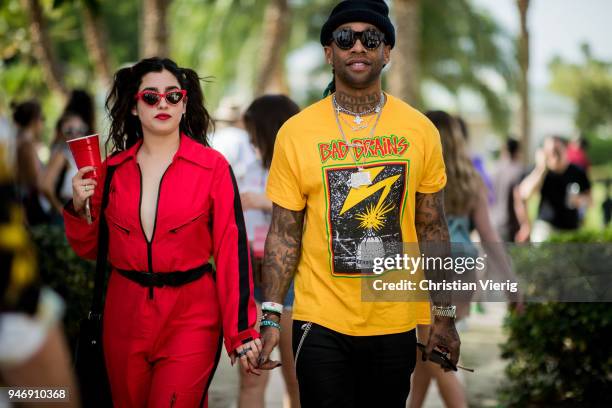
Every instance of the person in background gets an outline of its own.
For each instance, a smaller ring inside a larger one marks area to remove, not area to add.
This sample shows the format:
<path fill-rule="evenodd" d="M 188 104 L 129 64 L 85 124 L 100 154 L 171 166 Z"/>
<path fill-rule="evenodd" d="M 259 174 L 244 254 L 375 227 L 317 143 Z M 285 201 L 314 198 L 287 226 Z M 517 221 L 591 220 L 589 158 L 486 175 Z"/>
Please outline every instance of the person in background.
<path fill-rule="evenodd" d="M 55 137 L 51 147 L 51 155 L 41 179 L 40 189 L 52 206 L 51 217 L 51 223 L 63 225 L 62 211 L 64 206 L 72 197 L 71 179 L 77 172 L 76 164 L 67 144 L 68 140 L 95 133 L 95 112 L 93 100 L 87 91 L 75 88 L 71 93 L 62 115 L 56 124 Z"/>
<path fill-rule="evenodd" d="M 465 140 L 461 135 L 455 118 L 443 111 L 430 111 L 425 114 L 439 130 L 442 146 L 442 150 L 448 179 L 444 195 L 445 201 L 444 205 L 447 217 L 453 257 L 464 256 L 475 258 L 480 254 L 471 240 L 469 227 L 471 219 L 490 258 L 492 271 L 516 282 L 516 278 L 510 269 L 505 255 L 500 245 L 500 239 L 490 220 L 486 187 L 468 155 Z M 455 372 L 445 372 L 436 364 L 423 361 L 418 350 L 419 355 L 412 380 L 413 391 L 410 396 L 409 408 L 417 408 L 423 405 L 431 379 L 435 379 L 446 407 L 467 407 L 467 401 L 464 389 Z M 470 301 L 473 293 L 454 291 L 453 300 L 457 307 L 457 320 L 468 317 L 470 308 Z M 422 343 L 429 335 L 429 325 L 418 325 L 418 336 Z M 459 276 L 463 282 L 476 280 L 475 270 L 468 270 Z M 516 302 L 520 299 L 517 295 L 509 301 Z"/>
<path fill-rule="evenodd" d="M 225 98 L 221 103 L 214 116 L 215 122 L 215 130 L 210 139 L 211 147 L 223 154 L 225 158 L 231 166 L 237 181 L 240 183 L 247 173 L 247 169 L 255 160 L 255 153 L 249 140 L 249 136 L 245 130 L 241 118 L 241 110 L 239 105 L 229 98 Z"/>
<path fill-rule="evenodd" d="M 552 136 L 545 139 L 543 147 L 536 152 L 536 164 L 534 169 L 519 185 L 520 198 L 526 201 L 536 193 L 540 192 L 540 201 L 537 218 L 531 230 L 531 242 L 542 242 L 547 240 L 553 232 L 577 230 L 580 226 L 580 211 L 584 211 L 591 203 L 591 184 L 586 174 L 582 169 L 568 161 L 567 154 L 567 141 L 559 136 Z"/>
<path fill-rule="evenodd" d="M 52 217 L 53 224 L 62 224 L 63 220 L 61 215 L 63 210 L 64 205 L 72 199 L 72 179 L 76 174 L 78 170 L 72 154 L 66 141 L 86 135 L 91 131 L 88 126 L 81 116 L 72 112 L 65 112 L 58 121 L 56 127 L 56 136 L 51 149 L 51 156 L 43 174 L 40 184 L 40 190 L 51 204 L 53 208 Z"/>
<path fill-rule="evenodd" d="M 49 218 L 47 213 L 48 203 L 42 200 L 39 193 L 39 185 L 43 169 L 43 165 L 37 154 L 41 144 L 44 127 L 44 118 L 40 104 L 33 99 L 13 106 L 13 119 L 17 128 L 16 139 L 16 168 L 15 172 L 18 198 L 24 207 L 27 223 L 31 226 L 48 222 Z"/>
<path fill-rule="evenodd" d="M 567 158 L 570 163 L 575 165 L 581 168 L 584 172 L 588 174 L 591 164 L 588 155 L 587 151 L 589 146 L 587 139 L 582 136 L 577 139 L 570 142 L 567 148 Z"/>
<path fill-rule="evenodd" d="M 490 204 L 494 202 L 495 198 L 493 182 L 492 182 L 491 178 L 487 172 L 483 158 L 478 154 L 470 154 L 471 160 L 475 168 L 478 172 L 487 189 L 487 197 Z M 468 127 L 466 121 L 460 116 L 455 116 L 459 129 L 460 133 L 464 139 L 466 147 L 469 153 L 468 145 L 470 137 Z"/>
<path fill-rule="evenodd" d="M 267 95 L 255 99 L 244 113 L 243 120 L 256 154 L 256 159 L 248 168 L 243 181 L 239 186 L 247 231 L 250 243 L 254 268 L 255 298 L 258 303 L 258 311 L 261 315 L 262 290 L 261 285 L 261 274 L 265 240 L 271 223 L 272 203 L 266 196 L 265 191 L 277 133 L 286 120 L 299 112 L 299 106 L 288 97 L 283 95 Z M 290 407 L 299 407 L 299 394 L 291 346 L 292 328 L 291 310 L 294 296 L 293 284 L 285 298 L 281 322 L 281 332 L 280 349 L 283 375 Z M 239 407 L 256 408 L 265 406 L 264 395 L 269 376 L 267 371 L 263 371 L 260 377 L 249 376 L 241 369 Z"/>
<path fill-rule="evenodd" d="M 500 159 L 494 172 L 492 178 L 495 196 L 495 200 L 491 206 L 491 218 L 494 226 L 499 235 L 504 242 L 513 242 L 517 233 L 520 228 L 515 209 L 514 193 L 514 189 L 519 182 L 524 172 L 524 167 L 522 164 L 520 154 L 520 145 L 518 141 L 512 138 L 508 138 L 502 151 Z"/>
<path fill-rule="evenodd" d="M 40 286 L 35 255 L 23 224 L 23 213 L 17 202 L 14 187 L 6 161 L 6 145 L 0 143 L 0 338 L 0 382 L 1 386 L 20 387 L 63 387 L 69 394 L 69 401 L 61 405 L 68 408 L 79 407 L 79 395 L 74 375 L 72 371 L 69 352 L 61 327 L 61 322 L 64 306 L 59 296 L 49 289 Z M 20 406 L 39 406 L 39 402 L 28 404 L 20 404 Z M 0 394 L 0 406 L 4 402 Z"/>
<path fill-rule="evenodd" d="M 93 98 L 87 91 L 80 89 L 76 89 L 71 92 L 69 100 L 64 109 L 64 112 L 71 112 L 79 116 L 85 123 L 90 132 L 94 133 L 96 128 L 95 108 Z"/>

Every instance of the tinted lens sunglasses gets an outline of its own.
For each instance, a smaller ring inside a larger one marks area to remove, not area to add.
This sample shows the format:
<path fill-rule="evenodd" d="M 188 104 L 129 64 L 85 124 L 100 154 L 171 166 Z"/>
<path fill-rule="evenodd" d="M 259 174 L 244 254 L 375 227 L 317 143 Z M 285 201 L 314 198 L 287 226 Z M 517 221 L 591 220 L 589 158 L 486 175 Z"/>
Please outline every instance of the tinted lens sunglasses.
<path fill-rule="evenodd" d="M 333 40 L 340 49 L 345 50 L 352 49 L 358 38 L 366 49 L 373 50 L 379 47 L 380 45 L 385 39 L 384 33 L 377 30 L 371 29 L 360 32 L 354 31 L 349 28 L 345 28 L 333 32 L 332 35 Z"/>
<path fill-rule="evenodd" d="M 154 106 L 158 104 L 162 98 L 165 98 L 166 102 L 172 105 L 178 104 L 186 95 L 187 91 L 183 89 L 176 89 L 164 93 L 160 93 L 153 91 L 149 90 L 145 90 L 140 92 L 135 95 L 136 100 L 141 100 L 145 103 L 150 106 Z"/>
<path fill-rule="evenodd" d="M 67 127 L 62 129 L 62 132 L 66 138 L 74 138 L 86 135 L 88 131 L 88 127 Z"/>

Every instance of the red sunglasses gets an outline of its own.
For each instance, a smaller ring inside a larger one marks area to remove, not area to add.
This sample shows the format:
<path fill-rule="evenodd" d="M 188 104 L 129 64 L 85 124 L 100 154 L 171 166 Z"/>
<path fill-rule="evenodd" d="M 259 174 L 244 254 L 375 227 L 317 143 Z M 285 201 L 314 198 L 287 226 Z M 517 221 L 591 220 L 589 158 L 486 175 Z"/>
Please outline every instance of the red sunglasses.
<path fill-rule="evenodd" d="M 154 106 L 158 104 L 162 98 L 165 98 L 166 102 L 173 105 L 177 104 L 187 95 L 187 91 L 184 89 L 175 89 L 164 93 L 160 93 L 153 91 L 149 90 L 145 90 L 140 92 L 135 95 L 136 100 L 141 100 L 145 103 L 150 106 Z"/>

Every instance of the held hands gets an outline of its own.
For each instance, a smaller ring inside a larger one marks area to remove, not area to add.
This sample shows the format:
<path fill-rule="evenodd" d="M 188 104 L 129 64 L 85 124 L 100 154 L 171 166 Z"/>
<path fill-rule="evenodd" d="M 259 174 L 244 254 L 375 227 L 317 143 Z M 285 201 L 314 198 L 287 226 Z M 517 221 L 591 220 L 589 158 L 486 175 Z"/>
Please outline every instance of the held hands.
<path fill-rule="evenodd" d="M 261 334 L 263 342 L 263 349 L 260 354 L 258 364 L 258 368 L 266 370 L 270 370 L 276 368 L 282 364 L 278 361 L 270 360 L 270 356 L 274 348 L 279 344 L 280 340 L 280 332 L 277 328 L 271 327 L 261 327 Z"/>
<path fill-rule="evenodd" d="M 255 339 L 236 348 L 234 352 L 230 355 L 232 365 L 234 365 L 237 359 L 239 360 L 242 368 L 248 373 L 257 375 L 261 375 L 261 372 L 258 368 L 258 361 L 262 348 L 262 343 L 260 339 Z"/>
<path fill-rule="evenodd" d="M 427 361 L 430 355 L 434 349 L 447 353 L 447 357 L 456 368 L 458 362 L 460 351 L 460 339 L 455 327 L 454 319 L 449 317 L 435 316 L 433 324 L 432 324 L 427 345 L 425 351 L 422 355 L 423 361 Z M 444 368 L 444 371 L 451 371 L 447 368 Z"/>
<path fill-rule="evenodd" d="M 98 182 L 94 179 L 86 179 L 82 177 L 86 174 L 96 169 L 92 166 L 87 166 L 80 169 L 72 179 L 73 197 L 73 203 L 74 209 L 77 213 L 82 214 L 85 207 L 86 200 L 93 196 Z"/>

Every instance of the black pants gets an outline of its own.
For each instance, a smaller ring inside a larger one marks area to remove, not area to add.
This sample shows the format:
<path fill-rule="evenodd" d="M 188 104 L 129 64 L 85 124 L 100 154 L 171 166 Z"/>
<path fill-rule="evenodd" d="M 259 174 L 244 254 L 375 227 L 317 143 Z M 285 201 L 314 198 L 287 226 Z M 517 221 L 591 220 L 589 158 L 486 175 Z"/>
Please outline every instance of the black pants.
<path fill-rule="evenodd" d="M 326 407 L 341 408 L 366 407 L 405 408 L 410 388 L 410 378 L 416 364 L 416 337 L 415 330 L 397 334 L 374 336 L 351 336 L 342 334 L 319 325 L 296 320 L 293 324 L 293 349 L 296 360 L 296 369 L 299 386 L 300 400 L 302 408 L 322 408 Z"/>

